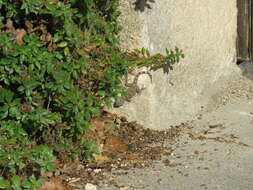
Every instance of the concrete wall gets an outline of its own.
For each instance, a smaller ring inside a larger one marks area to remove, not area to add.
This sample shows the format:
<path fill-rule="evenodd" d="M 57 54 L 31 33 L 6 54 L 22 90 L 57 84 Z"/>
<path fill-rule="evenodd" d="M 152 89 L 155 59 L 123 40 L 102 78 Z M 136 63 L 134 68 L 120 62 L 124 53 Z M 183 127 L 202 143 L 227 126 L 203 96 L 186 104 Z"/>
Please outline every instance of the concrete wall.
<path fill-rule="evenodd" d="M 122 48 L 127 49 L 132 49 L 144 47 L 149 49 L 151 53 L 164 52 L 164 47 L 173 48 L 176 46 L 183 50 L 186 57 L 177 65 L 173 71 L 168 74 L 164 74 L 162 69 L 157 71 L 153 72 L 153 82 L 151 85 L 149 77 L 142 75 L 138 84 L 147 87 L 141 94 L 134 97 L 130 103 L 126 103 L 121 107 L 113 110 L 116 112 L 126 116 L 131 120 L 136 120 L 147 127 L 158 129 L 167 128 L 171 125 L 173 125 L 190 120 L 200 111 L 202 107 L 210 104 L 211 98 L 216 91 L 215 87 L 221 79 L 231 76 L 236 72 L 235 66 L 236 44 L 236 35 L 237 15 L 236 0 L 155 0 L 155 3 L 150 4 L 153 9 L 145 9 L 144 12 L 135 12 L 133 4 L 136 0 L 122 0 L 121 7 L 122 13 L 120 20 L 124 29 L 120 35 Z"/>

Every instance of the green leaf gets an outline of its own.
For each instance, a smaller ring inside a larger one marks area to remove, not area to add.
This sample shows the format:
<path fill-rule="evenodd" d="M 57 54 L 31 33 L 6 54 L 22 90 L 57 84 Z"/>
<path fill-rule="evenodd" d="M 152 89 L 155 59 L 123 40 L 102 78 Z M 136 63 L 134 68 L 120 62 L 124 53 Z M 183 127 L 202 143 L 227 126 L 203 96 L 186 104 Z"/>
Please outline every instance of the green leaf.
<path fill-rule="evenodd" d="M 62 48 L 67 46 L 69 44 L 65 41 L 62 42 L 57 45 L 58 47 L 62 47 Z"/>
<path fill-rule="evenodd" d="M 12 91 L 2 88 L 0 88 L 0 102 L 3 102 L 1 103 L 5 102 L 10 103 L 12 101 L 14 94 Z"/>
<path fill-rule="evenodd" d="M 46 4 L 46 8 L 51 11 L 52 11 L 52 12 L 56 10 L 56 5 L 52 4 Z"/>
<path fill-rule="evenodd" d="M 27 179 L 26 179 L 22 182 L 22 186 L 27 189 L 30 189 L 32 187 L 32 183 Z"/>
<path fill-rule="evenodd" d="M 1 177 L 0 178 L 0 188 L 2 189 L 6 189 L 10 187 L 10 183 L 5 180 Z"/>
<path fill-rule="evenodd" d="M 0 119 L 3 119 L 7 117 L 8 115 L 8 111 L 9 107 L 7 105 L 3 105 L 5 106 L 0 107 Z M 2 113 L 1 114 L 1 112 L 2 112 Z"/>
<path fill-rule="evenodd" d="M 37 187 L 42 186 L 45 182 L 45 180 L 43 179 L 38 179 L 36 183 L 36 185 Z"/>
<path fill-rule="evenodd" d="M 15 175 L 14 175 L 11 180 L 13 184 L 20 185 L 21 184 L 21 180 L 19 176 Z"/>
<path fill-rule="evenodd" d="M 64 49 L 64 54 L 65 56 L 69 55 L 69 49 L 70 48 L 66 47 Z"/>
<path fill-rule="evenodd" d="M 99 92 L 98 90 L 98 95 L 104 97 L 106 94 L 106 92 L 101 90 Z"/>
<path fill-rule="evenodd" d="M 62 60 L 63 59 L 63 55 L 59 53 L 56 53 L 55 56 L 57 59 Z"/>
<path fill-rule="evenodd" d="M 69 76 L 68 78 L 68 73 L 64 71 L 61 71 L 53 73 L 53 76 L 55 80 L 59 83 L 62 83 L 68 80 Z"/>
<path fill-rule="evenodd" d="M 17 184 L 14 184 L 10 186 L 14 189 L 12 190 L 22 190 L 21 186 Z"/>

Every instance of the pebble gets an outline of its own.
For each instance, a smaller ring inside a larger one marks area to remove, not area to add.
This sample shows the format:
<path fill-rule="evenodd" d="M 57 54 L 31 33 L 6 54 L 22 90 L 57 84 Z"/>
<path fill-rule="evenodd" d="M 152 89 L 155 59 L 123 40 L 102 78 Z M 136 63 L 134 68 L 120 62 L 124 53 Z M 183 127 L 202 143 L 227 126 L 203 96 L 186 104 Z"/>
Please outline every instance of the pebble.
<path fill-rule="evenodd" d="M 127 187 L 121 187 L 120 190 L 129 190 L 130 187 L 126 186 Z"/>
<path fill-rule="evenodd" d="M 94 172 L 97 173 L 101 172 L 103 170 L 99 169 L 94 169 Z"/>
<path fill-rule="evenodd" d="M 85 190 L 97 190 L 97 186 L 94 185 L 90 183 L 87 183 L 85 186 Z"/>

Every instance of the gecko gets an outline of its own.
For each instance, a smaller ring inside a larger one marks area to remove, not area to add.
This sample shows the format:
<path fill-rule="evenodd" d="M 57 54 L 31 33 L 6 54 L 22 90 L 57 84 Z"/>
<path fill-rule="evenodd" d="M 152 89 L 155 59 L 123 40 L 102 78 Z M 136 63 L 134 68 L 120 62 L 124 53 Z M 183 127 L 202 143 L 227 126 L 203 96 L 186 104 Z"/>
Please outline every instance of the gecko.
<path fill-rule="evenodd" d="M 142 92 L 145 88 L 140 88 L 138 85 L 138 80 L 141 74 L 147 74 L 149 77 L 152 84 L 152 76 L 150 72 L 146 71 L 141 71 L 143 72 L 136 73 L 138 74 L 134 76 L 134 79 L 132 83 L 129 83 L 128 78 L 129 77 L 125 76 L 125 80 L 123 84 L 123 88 L 125 89 L 126 93 L 126 94 L 121 96 L 119 101 L 114 103 L 114 107 L 119 107 L 123 105 L 125 101 L 130 102 L 133 97 L 138 94 Z"/>

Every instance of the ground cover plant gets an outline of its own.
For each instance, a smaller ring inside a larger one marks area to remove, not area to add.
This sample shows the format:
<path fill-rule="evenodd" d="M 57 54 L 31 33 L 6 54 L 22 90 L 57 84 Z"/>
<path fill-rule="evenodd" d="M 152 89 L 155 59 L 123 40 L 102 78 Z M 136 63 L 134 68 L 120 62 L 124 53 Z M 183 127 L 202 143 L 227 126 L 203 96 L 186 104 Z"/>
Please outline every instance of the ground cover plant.
<path fill-rule="evenodd" d="M 57 160 L 67 160 L 78 159 L 82 161 L 88 161 L 93 153 L 99 153 L 94 142 L 86 140 L 85 133 L 89 128 L 89 122 L 92 117 L 99 114 L 105 106 L 111 107 L 113 102 L 117 100 L 120 94 L 124 94 L 121 78 L 140 66 L 154 67 L 166 64 L 171 65 L 177 63 L 183 55 L 180 49 L 167 50 L 165 56 L 158 54 L 150 56 L 147 50 L 143 49 L 138 51 L 127 53 L 120 50 L 117 35 L 120 29 L 117 23 L 119 0 L 0 0 L 0 129 L 0 189 L 36 189 L 43 184 L 43 174 L 54 170 Z"/>

